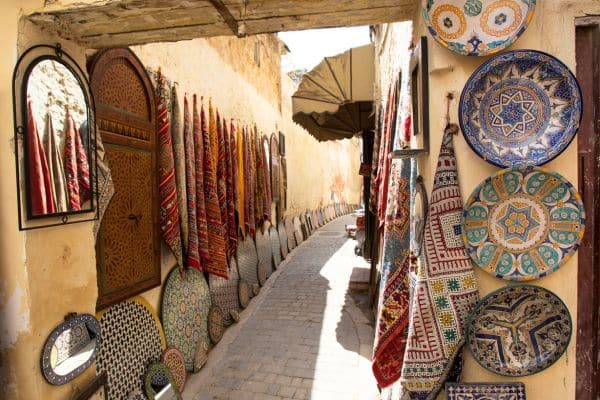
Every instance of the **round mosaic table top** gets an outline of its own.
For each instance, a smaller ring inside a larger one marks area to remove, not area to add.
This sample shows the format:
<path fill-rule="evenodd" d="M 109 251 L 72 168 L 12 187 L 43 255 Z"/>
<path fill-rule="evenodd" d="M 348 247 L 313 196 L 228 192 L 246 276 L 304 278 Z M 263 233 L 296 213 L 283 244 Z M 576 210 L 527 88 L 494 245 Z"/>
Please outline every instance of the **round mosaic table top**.
<path fill-rule="evenodd" d="M 240 304 L 242 308 L 246 308 L 249 304 L 251 295 L 251 290 L 250 286 L 246 281 L 242 280 L 240 280 L 238 285 L 239 297 Z"/>
<path fill-rule="evenodd" d="M 292 251 L 296 246 L 295 230 L 294 225 L 291 218 L 290 217 L 286 217 L 284 221 L 285 225 L 285 231 L 287 236 L 288 244 L 289 251 Z"/>
<path fill-rule="evenodd" d="M 266 222 L 263 227 L 264 231 L 260 230 L 256 233 L 256 244 L 259 263 L 258 271 L 259 273 L 259 283 L 263 286 L 265 281 L 261 282 L 261 268 L 264 270 L 265 280 L 273 273 L 272 260 L 272 251 L 270 238 L 269 233 L 270 223 Z"/>
<path fill-rule="evenodd" d="M 213 305 L 215 305 L 221 308 L 223 312 L 223 321 L 226 326 L 231 325 L 234 321 L 232 317 L 232 311 L 239 312 L 241 309 L 239 299 L 238 287 L 240 279 L 237 264 L 235 257 L 231 257 L 230 262 L 229 275 L 228 279 L 223 278 L 209 273 L 208 283 Z"/>
<path fill-rule="evenodd" d="M 238 241 L 237 256 L 237 260 L 240 278 L 251 285 L 258 284 L 258 276 L 257 272 L 258 262 L 258 257 L 254 241 L 251 236 L 248 235 L 245 239 Z"/>
<path fill-rule="evenodd" d="M 171 347 L 163 352 L 161 359 L 164 364 L 168 367 L 172 374 L 176 384 L 177 390 L 182 393 L 186 380 L 186 373 L 185 362 L 183 354 L 177 348 Z"/>
<path fill-rule="evenodd" d="M 475 152 L 486 161 L 497 166 L 504 167 L 520 165 L 541 165 L 555 158 L 570 144 L 578 129 L 582 114 L 582 102 L 580 88 L 571 71 L 561 62 L 552 56 L 542 52 L 530 50 L 518 50 L 500 54 L 483 63 L 471 76 L 463 89 L 459 106 L 459 117 L 462 131 L 466 140 Z"/>
<path fill-rule="evenodd" d="M 524 281 L 543 277 L 557 270 L 576 252 L 583 236 L 585 225 L 585 213 L 580 194 L 575 189 L 565 178 L 558 174 L 538 167 L 522 166 L 503 170 L 482 182 L 471 195 L 465 205 L 463 235 L 467 250 L 474 262 L 487 272 L 499 278 L 516 281 Z"/>
<path fill-rule="evenodd" d="M 473 356 L 484 368 L 501 375 L 518 377 L 530 375 L 541 371 L 556 362 L 565 351 L 569 343 L 572 331 L 571 316 L 565 304 L 553 293 L 541 287 L 521 284 L 502 288 L 481 299 L 471 316 L 467 328 L 467 343 Z"/>
<path fill-rule="evenodd" d="M 498 52 L 508 47 L 523 34 L 533 17 L 537 0 L 424 0 L 422 11 L 425 22 L 433 38 L 441 45 L 458 54 L 472 56 L 484 56 Z"/>
<path fill-rule="evenodd" d="M 221 339 L 223 335 L 225 330 L 224 323 L 223 318 L 224 320 L 223 311 L 218 306 L 214 306 L 209 310 L 208 319 L 208 332 L 212 343 L 217 344 Z"/>
<path fill-rule="evenodd" d="M 294 236 L 296 240 L 296 244 L 299 245 L 303 242 L 304 238 L 302 231 L 302 227 L 301 229 L 302 224 L 299 217 L 297 216 L 292 219 L 294 230 Z"/>
<path fill-rule="evenodd" d="M 283 258 L 287 257 L 288 251 L 288 241 L 287 232 L 284 224 L 281 220 L 278 225 L 278 232 L 280 244 L 281 254 Z"/>
<path fill-rule="evenodd" d="M 182 273 L 177 268 L 173 268 L 166 280 L 163 287 L 161 314 L 168 346 L 178 348 L 184 356 L 187 371 L 192 372 L 194 368 L 194 357 L 199 342 L 210 343 L 207 324 L 208 313 L 212 303 L 208 285 L 202 273 L 194 269 L 189 269 Z"/>
<path fill-rule="evenodd" d="M 126 398 L 130 392 L 143 387 L 143 377 L 146 366 L 150 361 L 160 359 L 165 347 L 165 341 L 159 319 L 147 302 L 140 296 L 118 303 L 98 312 L 96 316 L 100 324 L 102 335 L 102 341 L 96 361 L 98 373 L 106 372 L 108 377 L 107 393 L 109 398 Z"/>
<path fill-rule="evenodd" d="M 277 231 L 273 225 L 269 230 L 270 241 L 271 247 L 271 252 L 273 259 L 273 265 L 275 269 L 277 268 L 282 261 L 281 249 L 281 245 L 279 235 Z"/>
<path fill-rule="evenodd" d="M 170 384 L 172 387 L 172 395 L 169 399 L 177 400 L 181 400 L 182 398 L 179 391 L 176 387 L 177 383 L 168 366 L 161 362 L 156 362 L 156 361 L 149 365 L 149 366 L 144 377 L 144 386 L 145 392 L 149 400 L 154 400 L 159 392 L 165 387 Z"/>

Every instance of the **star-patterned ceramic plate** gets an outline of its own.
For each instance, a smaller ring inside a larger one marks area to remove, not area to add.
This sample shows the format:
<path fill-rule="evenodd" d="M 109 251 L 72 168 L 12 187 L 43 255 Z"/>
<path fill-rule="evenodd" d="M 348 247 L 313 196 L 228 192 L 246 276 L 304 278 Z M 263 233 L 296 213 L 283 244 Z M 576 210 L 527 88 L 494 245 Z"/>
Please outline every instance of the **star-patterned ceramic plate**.
<path fill-rule="evenodd" d="M 516 377 L 531 375 L 541 371 L 555 363 L 567 349 L 572 333 L 572 321 L 567 307 L 555 294 L 541 287 L 523 284 L 504 287 L 482 298 L 471 315 L 467 328 L 467 344 L 472 354 L 482 367 L 500 375 Z"/>
<path fill-rule="evenodd" d="M 580 88 L 571 71 L 561 62 L 552 56 L 545 53 L 531 50 L 519 50 L 503 53 L 485 62 L 471 76 L 463 89 L 459 106 L 459 118 L 464 137 L 475 152 L 486 161 L 497 166 L 504 167 L 520 165 L 542 165 L 555 158 L 570 144 L 576 133 L 580 123 L 582 112 L 582 104 Z"/>
<path fill-rule="evenodd" d="M 527 281 L 545 276 L 559 269 L 577 250 L 585 231 L 585 210 L 580 195 L 568 181 L 560 175 L 542 168 L 531 166 L 521 166 L 503 170 L 482 182 L 470 196 L 464 207 L 464 224 L 463 235 L 467 250 L 474 262 L 487 272 L 499 278 L 516 281 Z"/>
<path fill-rule="evenodd" d="M 423 0 L 423 16 L 429 31 L 435 40 L 443 46 L 458 54 L 472 56 L 483 56 L 496 53 L 510 46 L 523 34 L 533 17 L 536 4 L 536 0 Z"/>

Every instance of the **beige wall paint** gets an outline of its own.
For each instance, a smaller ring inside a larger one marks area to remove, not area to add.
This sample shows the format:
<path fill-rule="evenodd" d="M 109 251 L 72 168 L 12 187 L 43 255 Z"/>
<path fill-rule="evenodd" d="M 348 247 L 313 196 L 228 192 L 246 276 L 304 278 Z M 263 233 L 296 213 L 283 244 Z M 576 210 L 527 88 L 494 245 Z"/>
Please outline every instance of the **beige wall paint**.
<path fill-rule="evenodd" d="M 486 58 L 459 56 L 437 44 L 425 30 L 420 11 L 415 15 L 414 38 L 428 36 L 430 71 L 429 78 L 430 96 L 431 156 L 419 160 L 420 173 L 424 176 L 426 188 L 430 194 L 443 129 L 445 125 L 445 95 L 451 91 L 457 96 L 451 105 L 450 114 L 452 122 L 458 122 L 458 99 L 468 78 Z M 588 14 L 599 14 L 600 3 L 596 1 L 554 0 L 539 0 L 532 23 L 522 37 L 510 49 L 534 49 L 548 52 L 562 61 L 575 73 L 575 37 L 574 18 Z M 512 379 L 494 374 L 480 367 L 466 350 L 463 379 L 467 382 L 483 382 L 520 381 L 525 383 L 528 399 L 562 400 L 574 399 L 576 370 L 575 357 L 576 330 L 567 351 L 557 362 L 546 370 L 532 376 Z M 485 162 L 472 151 L 460 133 L 454 138 L 462 195 L 465 200 L 481 181 L 499 169 Z M 531 282 L 554 292 L 567 304 L 575 325 L 577 320 L 577 254 L 559 270 L 547 277 Z M 561 174 L 577 187 L 577 142 L 573 141 L 565 152 L 545 166 Z M 493 277 L 474 266 L 479 283 L 481 296 L 511 283 Z M 384 50 L 382 64 L 390 63 L 397 54 Z M 402 40 L 401 29 L 395 25 L 396 40 Z M 438 399 L 446 398 L 441 394 Z"/>

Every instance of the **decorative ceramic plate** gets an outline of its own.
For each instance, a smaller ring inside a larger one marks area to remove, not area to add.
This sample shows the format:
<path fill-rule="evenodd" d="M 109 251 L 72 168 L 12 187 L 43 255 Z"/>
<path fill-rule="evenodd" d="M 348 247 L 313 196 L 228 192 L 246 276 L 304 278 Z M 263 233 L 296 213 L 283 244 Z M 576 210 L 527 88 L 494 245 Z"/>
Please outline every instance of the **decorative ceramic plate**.
<path fill-rule="evenodd" d="M 485 160 L 497 166 L 504 167 L 520 165 L 541 165 L 555 158 L 570 144 L 578 129 L 582 113 L 581 93 L 577 81 L 571 72 L 562 62 L 550 55 L 542 52 L 530 50 L 518 50 L 504 53 L 496 56 L 482 64 L 468 80 L 462 92 L 459 108 L 459 117 L 462 131 L 465 138 L 474 151 Z"/>
<path fill-rule="evenodd" d="M 231 257 L 230 262 L 229 275 L 228 279 L 223 278 L 209 273 L 209 288 L 213 304 L 221 308 L 223 312 L 223 323 L 227 326 L 234 322 L 231 316 L 231 312 L 234 311 L 238 312 L 241 311 L 239 299 L 238 287 L 239 285 L 239 273 L 235 257 Z"/>
<path fill-rule="evenodd" d="M 526 400 L 525 384 L 518 382 L 512 383 L 446 383 L 446 392 L 447 400 Z"/>
<path fill-rule="evenodd" d="M 296 241 L 294 233 L 295 229 L 294 230 L 294 225 L 291 218 L 290 217 L 286 217 L 284 221 L 285 225 L 285 230 L 288 242 L 288 246 L 290 252 L 291 251 L 296 247 Z"/>
<path fill-rule="evenodd" d="M 102 337 L 102 341 L 96 361 L 97 373 L 107 372 L 108 377 L 107 394 L 109 399 L 121 399 L 126 398 L 132 390 L 144 387 L 142 378 L 146 367 L 151 361 L 160 359 L 165 346 L 165 341 L 159 319 L 146 301 L 140 297 L 135 298 L 121 302 L 99 312 L 96 316 L 100 323 Z"/>
<path fill-rule="evenodd" d="M 534 15 L 536 0 L 423 0 L 423 16 L 430 33 L 437 42 L 454 52 L 462 55 L 477 56 L 489 55 L 500 51 L 508 47 L 523 34 Z"/>
<path fill-rule="evenodd" d="M 248 305 L 250 301 L 251 293 L 250 295 L 251 289 L 249 285 L 246 281 L 240 279 L 238 288 L 239 292 L 239 298 L 240 304 L 242 308 L 246 308 Z"/>
<path fill-rule="evenodd" d="M 251 285 L 258 284 L 257 265 L 258 267 L 258 257 L 254 241 L 249 234 L 244 240 L 238 241 L 237 256 L 237 260 L 240 278 Z"/>
<path fill-rule="evenodd" d="M 565 351 L 569 343 L 572 331 L 571 316 L 565 304 L 553 293 L 541 287 L 521 284 L 502 288 L 481 299 L 471 316 L 468 325 L 467 342 L 470 350 L 476 360 L 485 368 L 500 375 L 511 376 L 527 376 L 541 371 L 556 362 Z"/>
<path fill-rule="evenodd" d="M 281 245 L 278 233 L 274 226 L 272 226 L 269 231 L 270 240 L 271 246 L 271 251 L 273 258 L 273 265 L 275 269 L 278 267 L 282 260 L 281 249 Z"/>
<path fill-rule="evenodd" d="M 203 274 L 196 269 L 188 269 L 182 274 L 176 266 L 171 271 L 164 284 L 163 288 L 161 314 L 162 320 L 164 326 L 166 339 L 169 346 L 178 348 L 184 356 L 187 371 L 192 372 L 194 368 L 194 356 L 199 342 L 210 343 L 207 324 L 208 312 L 212 305 L 209 289 Z"/>
<path fill-rule="evenodd" d="M 497 277 L 508 280 L 521 281 L 536 279 L 547 275 L 559 269 L 576 251 L 583 236 L 585 225 L 585 213 L 580 194 L 574 188 L 565 178 L 558 174 L 538 167 L 524 166 L 503 170 L 482 182 L 473 192 L 465 205 L 464 214 L 465 228 L 463 232 L 466 248 L 474 262 L 487 272 Z"/>
<path fill-rule="evenodd" d="M 278 232 L 280 244 L 281 252 L 283 258 L 286 258 L 288 253 L 288 241 L 287 232 L 284 224 L 281 220 L 278 225 Z"/>
<path fill-rule="evenodd" d="M 258 270 L 259 276 L 259 283 L 263 285 L 268 277 L 272 274 L 273 270 L 272 265 L 272 251 L 269 233 L 270 224 L 267 221 L 264 226 L 264 234 L 260 229 L 256 234 L 256 243 L 257 251 L 259 262 Z M 262 278 L 261 275 L 265 275 Z"/>
<path fill-rule="evenodd" d="M 217 344 L 221 339 L 224 333 L 223 312 L 219 307 L 214 306 L 209 310 L 208 319 L 208 333 L 211 340 L 213 344 Z"/>
<path fill-rule="evenodd" d="M 176 348 L 172 347 L 165 350 L 162 355 L 161 359 L 164 364 L 168 367 L 172 374 L 175 381 L 177 390 L 182 393 L 186 380 L 186 373 L 185 362 L 183 354 Z"/>

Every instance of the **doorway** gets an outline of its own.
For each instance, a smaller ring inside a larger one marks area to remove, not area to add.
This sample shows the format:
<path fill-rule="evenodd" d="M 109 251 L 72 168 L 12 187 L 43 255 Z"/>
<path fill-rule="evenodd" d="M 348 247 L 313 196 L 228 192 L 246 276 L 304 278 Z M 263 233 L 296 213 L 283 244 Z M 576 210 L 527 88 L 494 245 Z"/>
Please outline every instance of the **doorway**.
<path fill-rule="evenodd" d="M 599 238 L 600 204 L 595 199 L 600 189 L 600 108 L 600 17 L 576 18 L 576 74 L 582 91 L 583 101 L 583 118 L 578 132 L 579 188 L 586 210 L 586 230 L 578 255 L 578 304 L 576 362 L 576 400 L 597 400 L 600 386 L 598 370 L 599 348 L 599 332 L 598 309 L 600 302 L 600 253 L 598 243 Z"/>

